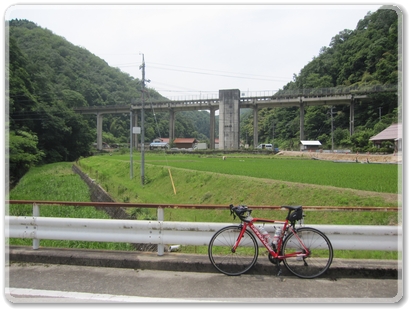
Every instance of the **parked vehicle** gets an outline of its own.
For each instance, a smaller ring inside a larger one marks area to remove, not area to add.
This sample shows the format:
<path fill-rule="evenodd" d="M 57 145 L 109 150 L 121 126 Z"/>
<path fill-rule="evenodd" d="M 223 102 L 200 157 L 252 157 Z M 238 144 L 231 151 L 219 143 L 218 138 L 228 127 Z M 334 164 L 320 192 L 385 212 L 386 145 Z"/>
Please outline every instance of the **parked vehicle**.
<path fill-rule="evenodd" d="M 273 150 L 273 145 L 271 144 L 261 144 L 257 146 L 257 150 L 258 149 Z"/>
<path fill-rule="evenodd" d="M 257 149 L 267 150 L 272 151 L 274 151 L 274 153 L 278 153 L 280 151 L 279 148 L 275 147 L 271 144 L 261 144 L 257 146 Z"/>
<path fill-rule="evenodd" d="M 169 145 L 168 143 L 158 142 L 151 142 L 149 148 L 150 146 L 150 150 L 159 149 L 169 149 Z"/>

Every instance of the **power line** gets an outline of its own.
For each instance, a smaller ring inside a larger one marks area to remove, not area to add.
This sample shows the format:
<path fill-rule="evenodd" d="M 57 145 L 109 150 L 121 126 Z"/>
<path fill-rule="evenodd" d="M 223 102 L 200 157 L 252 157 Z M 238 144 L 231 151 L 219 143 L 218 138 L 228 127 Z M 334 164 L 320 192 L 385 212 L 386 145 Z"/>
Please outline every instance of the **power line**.
<path fill-rule="evenodd" d="M 249 76 L 262 77 L 272 79 L 290 79 L 287 77 L 277 77 L 265 75 L 259 75 L 247 73 L 243 73 L 227 71 L 218 70 L 210 69 L 198 68 L 182 66 L 171 65 L 158 63 L 148 63 L 151 64 L 165 66 L 180 68 L 188 69 L 205 71 L 212 72 L 228 74 L 231 74 Z M 165 68 L 163 67 L 157 67 L 160 68 Z"/>
<path fill-rule="evenodd" d="M 155 65 L 150 67 L 150 69 L 158 69 L 163 70 L 183 72 L 197 74 L 216 76 L 235 78 L 244 79 L 254 80 L 273 81 L 283 81 L 287 82 L 291 79 L 287 77 L 277 77 L 265 75 L 259 75 L 247 73 L 240 73 L 227 71 L 215 70 L 211 69 L 197 68 L 181 66 L 172 65 L 157 63 L 148 63 L 148 65 Z M 139 66 L 138 63 L 124 63 L 126 64 L 112 65 L 120 68 L 131 67 L 135 67 Z M 159 64 L 161 66 L 155 66 Z M 166 68 L 170 66 L 172 68 Z"/>
<path fill-rule="evenodd" d="M 254 80 L 273 81 L 289 81 L 289 79 L 268 78 L 260 78 L 259 79 L 257 75 L 248 74 L 250 75 L 242 74 L 242 76 L 238 75 L 222 74 L 204 72 L 188 70 L 180 69 L 173 69 L 162 67 L 151 66 L 150 69 L 158 69 L 165 70 L 182 72 L 189 73 L 205 75 L 216 76 L 233 78 L 242 79 Z"/>

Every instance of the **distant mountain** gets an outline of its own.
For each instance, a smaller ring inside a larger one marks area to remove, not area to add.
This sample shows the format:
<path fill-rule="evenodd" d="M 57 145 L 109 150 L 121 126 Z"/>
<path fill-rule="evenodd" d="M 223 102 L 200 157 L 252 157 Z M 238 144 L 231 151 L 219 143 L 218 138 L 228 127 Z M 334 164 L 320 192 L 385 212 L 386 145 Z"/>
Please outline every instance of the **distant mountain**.
<path fill-rule="evenodd" d="M 398 37 L 401 20 L 396 11 L 382 7 L 374 13 L 368 13 L 363 19 L 358 22 L 356 29 L 352 30 L 344 29 L 331 39 L 329 47 L 322 47 L 318 56 L 313 58 L 282 90 L 297 90 L 354 86 L 359 87 L 381 85 L 396 85 L 401 74 L 402 58 L 401 52 L 402 38 Z M 305 108 L 304 131 L 307 140 L 320 140 L 325 149 L 331 149 L 332 139 L 336 148 L 349 149 L 356 151 L 375 151 L 368 139 L 398 120 L 398 116 L 401 111 L 397 93 L 389 92 L 374 95 L 371 102 L 360 102 L 355 105 L 355 134 L 350 136 L 349 127 L 349 106 L 338 106 L 333 108 L 333 130 L 331 130 L 330 106 L 310 106 Z M 299 129 L 300 115 L 299 108 L 260 109 L 258 116 L 259 127 L 259 143 L 272 143 L 283 149 L 295 149 L 299 144 Z M 242 118 L 242 129 L 241 138 L 246 142 L 251 144 L 253 136 L 253 117 L 250 113 Z"/>
<path fill-rule="evenodd" d="M 90 154 L 90 147 L 96 139 L 96 116 L 80 116 L 72 111 L 74 107 L 115 105 L 128 105 L 141 99 L 141 80 L 132 77 L 116 68 L 111 67 L 103 60 L 83 48 L 74 45 L 62 37 L 27 20 L 12 20 L 6 23 L 8 59 L 6 65 L 9 87 L 8 92 L 10 141 L 10 168 L 25 171 L 34 163 L 42 162 L 73 161 L 79 157 Z M 193 137 L 205 141 L 209 135 L 209 116 L 206 112 L 181 112 L 176 115 L 176 137 Z M 129 115 L 105 115 L 103 123 L 103 140 L 108 143 L 127 143 L 129 138 Z M 145 118 L 145 130 L 147 142 L 157 137 L 169 137 L 168 113 L 159 113 L 155 115 L 148 111 Z M 146 88 L 146 101 L 167 100 L 162 95 L 150 88 Z M 17 161 L 13 154 L 22 155 L 23 160 Z M 31 142 L 30 146 L 26 146 L 27 141 Z M 29 157 L 33 153 L 36 157 Z"/>

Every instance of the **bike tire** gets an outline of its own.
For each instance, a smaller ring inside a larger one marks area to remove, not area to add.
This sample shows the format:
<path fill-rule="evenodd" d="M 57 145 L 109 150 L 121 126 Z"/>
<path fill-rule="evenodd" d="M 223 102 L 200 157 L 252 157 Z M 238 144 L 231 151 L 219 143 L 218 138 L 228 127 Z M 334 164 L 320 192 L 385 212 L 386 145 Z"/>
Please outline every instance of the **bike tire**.
<path fill-rule="evenodd" d="M 258 244 L 254 236 L 250 231 L 246 230 L 235 252 L 231 252 L 233 247 L 238 238 L 241 231 L 241 226 L 229 226 L 221 229 L 214 234 L 210 241 L 208 249 L 208 255 L 211 263 L 221 273 L 231 276 L 241 275 L 251 269 L 256 263 L 258 256 Z"/>
<path fill-rule="evenodd" d="M 302 257 L 291 257 L 283 259 L 284 264 L 291 273 L 298 277 L 308 279 L 318 277 L 326 272 L 332 263 L 333 257 L 333 248 L 331 243 L 325 234 L 316 229 L 307 227 L 296 229 L 296 233 L 304 244 L 309 249 L 310 254 L 303 259 Z M 303 248 L 294 234 L 290 233 L 285 239 L 282 248 L 282 254 L 285 255 L 298 251 L 303 251 Z"/>

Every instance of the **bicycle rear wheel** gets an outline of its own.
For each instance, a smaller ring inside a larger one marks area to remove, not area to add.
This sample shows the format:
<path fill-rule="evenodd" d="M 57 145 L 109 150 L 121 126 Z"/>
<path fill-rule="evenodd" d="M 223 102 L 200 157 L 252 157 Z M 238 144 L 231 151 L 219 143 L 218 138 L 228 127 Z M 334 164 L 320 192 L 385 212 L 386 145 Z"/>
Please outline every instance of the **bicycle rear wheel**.
<path fill-rule="evenodd" d="M 228 226 L 217 231 L 211 239 L 209 244 L 208 251 L 209 258 L 213 266 L 220 272 L 231 276 L 240 275 L 251 269 L 256 263 L 258 256 L 258 245 L 256 240 L 252 233 L 246 230 L 235 252 L 231 252 L 233 247 L 239 237 L 241 230 L 241 226 Z"/>
<path fill-rule="evenodd" d="M 326 272 L 332 263 L 333 257 L 333 249 L 331 243 L 324 233 L 316 229 L 305 227 L 296 230 L 296 233 L 301 241 L 309 251 L 309 255 L 306 257 L 291 257 L 283 259 L 284 264 L 291 273 L 301 278 L 314 278 L 319 276 Z M 292 254 L 290 253 L 305 251 L 295 234 L 290 233 L 285 239 L 282 249 L 282 255 Z"/>

